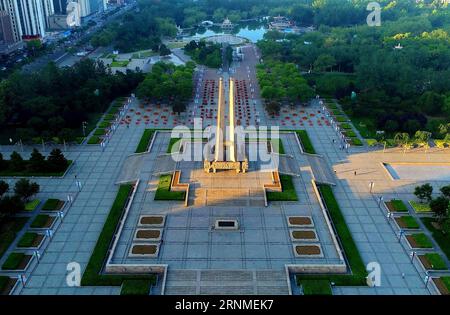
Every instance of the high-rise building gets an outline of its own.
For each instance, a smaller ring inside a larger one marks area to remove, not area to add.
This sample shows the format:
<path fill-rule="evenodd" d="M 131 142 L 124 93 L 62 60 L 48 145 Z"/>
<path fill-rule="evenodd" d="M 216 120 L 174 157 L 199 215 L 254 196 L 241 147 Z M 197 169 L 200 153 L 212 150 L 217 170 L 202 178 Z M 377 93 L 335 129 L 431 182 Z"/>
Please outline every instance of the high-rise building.
<path fill-rule="evenodd" d="M 14 38 L 18 41 L 23 39 L 39 37 L 41 38 L 45 37 L 48 26 L 48 17 L 54 13 L 53 0 L 0 0 L 0 10 L 6 11 L 10 18 Z"/>
<path fill-rule="evenodd" d="M 12 44 L 16 42 L 13 31 L 11 21 L 11 19 L 9 15 L 6 11 L 0 11 L 0 42 L 7 45 Z"/>
<path fill-rule="evenodd" d="M 62 15 L 67 14 L 67 8 L 68 0 L 53 0 L 53 2 L 54 10 L 55 14 Z"/>

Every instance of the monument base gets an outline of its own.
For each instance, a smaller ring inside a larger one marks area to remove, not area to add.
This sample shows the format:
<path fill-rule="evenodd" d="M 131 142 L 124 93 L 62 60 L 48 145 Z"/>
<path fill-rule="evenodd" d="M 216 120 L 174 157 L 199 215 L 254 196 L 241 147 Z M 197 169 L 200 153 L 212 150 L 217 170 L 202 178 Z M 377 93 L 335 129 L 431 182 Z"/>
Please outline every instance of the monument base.
<path fill-rule="evenodd" d="M 204 163 L 204 168 L 205 172 L 209 173 L 212 170 L 214 174 L 218 170 L 236 170 L 237 173 L 241 173 L 239 172 L 245 173 L 248 169 L 248 162 L 247 160 L 243 161 L 235 161 L 237 162 L 229 161 L 209 161 L 205 160 Z"/>

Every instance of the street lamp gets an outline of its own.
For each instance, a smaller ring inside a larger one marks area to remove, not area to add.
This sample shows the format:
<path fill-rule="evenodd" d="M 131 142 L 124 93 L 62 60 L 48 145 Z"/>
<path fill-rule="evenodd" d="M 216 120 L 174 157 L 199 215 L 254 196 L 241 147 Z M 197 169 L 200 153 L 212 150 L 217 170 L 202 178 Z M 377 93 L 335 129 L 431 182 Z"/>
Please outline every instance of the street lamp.
<path fill-rule="evenodd" d="M 83 133 L 83 137 L 86 137 L 85 131 L 87 126 L 87 122 L 85 121 L 83 121 L 82 124 Z"/>

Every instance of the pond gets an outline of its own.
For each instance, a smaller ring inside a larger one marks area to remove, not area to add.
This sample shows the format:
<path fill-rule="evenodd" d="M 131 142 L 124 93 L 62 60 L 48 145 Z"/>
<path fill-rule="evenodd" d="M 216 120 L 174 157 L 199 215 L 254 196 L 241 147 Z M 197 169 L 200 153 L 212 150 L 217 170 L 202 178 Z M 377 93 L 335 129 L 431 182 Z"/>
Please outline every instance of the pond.
<path fill-rule="evenodd" d="M 225 32 L 219 27 L 203 28 L 199 28 L 194 32 L 189 35 L 194 39 L 201 39 L 209 37 L 216 35 L 224 35 L 229 34 L 248 39 L 250 42 L 255 43 L 259 40 L 263 39 L 264 34 L 269 30 L 263 25 L 256 26 L 252 26 L 246 25 L 248 26 L 237 27 L 231 32 Z"/>

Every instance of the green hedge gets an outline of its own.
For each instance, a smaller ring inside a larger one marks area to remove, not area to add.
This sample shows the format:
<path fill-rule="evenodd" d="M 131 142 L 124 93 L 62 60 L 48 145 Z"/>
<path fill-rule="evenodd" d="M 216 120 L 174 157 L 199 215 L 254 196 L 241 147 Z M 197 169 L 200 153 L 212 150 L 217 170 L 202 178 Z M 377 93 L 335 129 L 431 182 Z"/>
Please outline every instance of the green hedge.
<path fill-rule="evenodd" d="M 122 284 L 121 291 L 120 295 L 149 295 L 150 291 L 150 288 L 152 284 L 152 281 L 146 280 L 124 280 Z"/>
<path fill-rule="evenodd" d="M 332 291 L 331 289 L 330 282 L 326 280 L 304 280 L 300 282 L 303 288 L 303 294 L 306 295 L 332 295 Z"/>
<path fill-rule="evenodd" d="M 155 130 L 153 129 L 145 129 L 140 141 L 135 151 L 135 153 L 142 153 L 147 151 L 150 144 L 150 142 L 155 132 Z"/>
<path fill-rule="evenodd" d="M 87 143 L 88 144 L 100 144 L 101 140 L 102 139 L 98 136 L 94 135 L 92 135 L 89 139 Z"/>
<path fill-rule="evenodd" d="M 155 195 L 154 200 L 177 200 L 184 201 L 186 196 L 186 193 L 182 191 L 172 191 L 170 190 L 170 186 L 172 179 L 172 175 L 163 175 L 161 176 L 160 177 L 159 182 Z"/>
<path fill-rule="evenodd" d="M 124 280 L 131 280 L 135 279 L 146 280 L 154 283 L 157 278 L 153 275 L 105 275 L 101 274 L 103 265 L 107 257 L 110 244 L 115 232 L 121 216 L 126 205 L 127 200 L 131 193 L 132 189 L 132 185 L 128 184 L 129 185 L 121 185 L 104 225 L 88 263 L 82 277 L 81 282 L 81 286 L 120 286 Z"/>
<path fill-rule="evenodd" d="M 41 228 L 45 227 L 45 226 L 48 221 L 50 217 L 49 215 L 40 214 L 38 215 L 37 215 L 33 221 L 30 226 L 32 228 Z"/>
<path fill-rule="evenodd" d="M 288 175 L 280 175 L 280 179 L 282 187 L 282 192 L 267 192 L 267 200 L 270 201 L 298 201 L 298 197 L 295 188 L 292 178 L 292 176 Z"/>
<path fill-rule="evenodd" d="M 316 154 L 316 152 L 314 148 L 306 130 L 297 130 L 296 133 L 303 147 L 303 149 L 306 153 L 315 154 Z"/>
<path fill-rule="evenodd" d="M 23 164 L 23 169 L 19 171 L 13 170 L 8 168 L 9 160 L 3 160 L 7 164 L 6 168 L 0 171 L 0 176 L 10 177 L 15 176 L 23 176 L 46 177 L 59 177 L 63 176 L 66 171 L 70 166 L 74 162 L 71 160 L 67 160 L 67 165 L 65 169 L 61 171 L 57 172 L 51 170 L 51 165 L 46 160 L 45 163 L 49 166 L 44 168 L 42 171 L 31 171 L 29 168 L 29 161 L 24 159 Z"/>
<path fill-rule="evenodd" d="M 333 193 L 331 187 L 327 185 L 319 185 L 318 188 L 322 196 L 324 202 L 327 208 L 340 240 L 350 268 L 352 272 L 352 275 L 297 275 L 297 282 L 300 284 L 307 280 L 319 281 L 324 280 L 335 283 L 336 286 L 366 286 L 366 281 L 367 273 L 365 266 L 357 248 L 347 224 Z M 316 294 L 314 291 L 310 294 Z"/>

